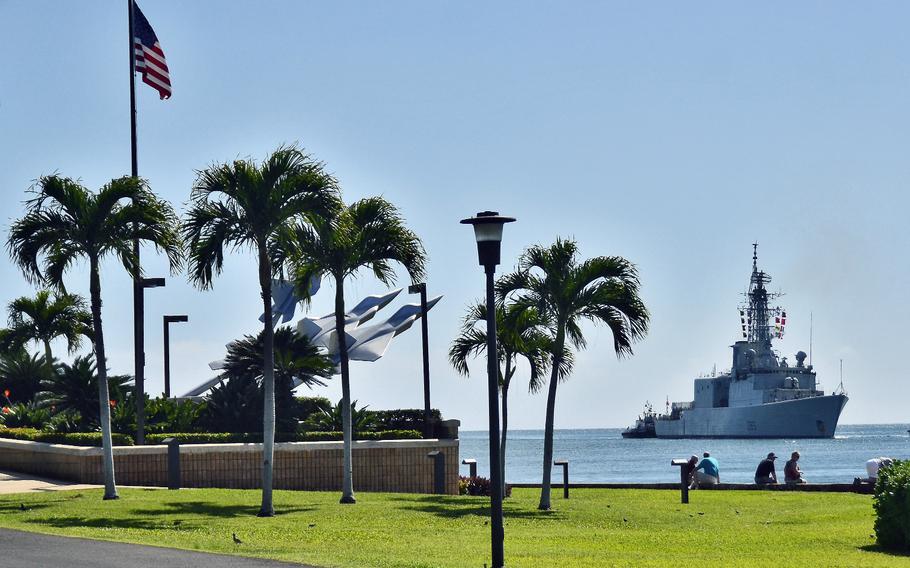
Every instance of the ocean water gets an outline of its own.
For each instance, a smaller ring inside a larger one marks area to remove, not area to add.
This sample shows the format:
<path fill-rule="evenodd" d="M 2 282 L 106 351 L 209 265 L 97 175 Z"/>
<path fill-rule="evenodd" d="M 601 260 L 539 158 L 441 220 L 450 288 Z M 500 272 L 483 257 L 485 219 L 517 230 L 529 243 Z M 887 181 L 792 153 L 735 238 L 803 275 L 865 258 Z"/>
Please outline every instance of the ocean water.
<path fill-rule="evenodd" d="M 623 439 L 620 434 L 623 429 L 572 429 L 556 430 L 554 437 L 554 460 L 569 460 L 570 482 L 674 482 L 679 480 L 678 468 L 669 465 L 672 458 L 685 458 L 708 451 L 719 461 L 721 482 L 751 483 L 758 463 L 771 451 L 776 452 L 778 477 L 782 480 L 784 464 L 793 450 L 801 452 L 800 467 L 809 482 L 850 483 L 856 477 L 865 477 L 865 462 L 870 458 L 884 456 L 901 459 L 910 459 L 910 437 L 908 424 L 884 425 L 839 425 L 834 439 Z M 542 474 L 543 430 L 510 430 L 507 444 L 506 481 L 514 483 L 540 483 Z M 460 431 L 460 459 L 473 458 L 478 461 L 478 474 L 487 477 L 489 473 L 488 431 Z M 562 483 L 562 468 L 553 467 L 553 483 Z M 461 475 L 468 475 L 468 466 L 460 465 Z"/>

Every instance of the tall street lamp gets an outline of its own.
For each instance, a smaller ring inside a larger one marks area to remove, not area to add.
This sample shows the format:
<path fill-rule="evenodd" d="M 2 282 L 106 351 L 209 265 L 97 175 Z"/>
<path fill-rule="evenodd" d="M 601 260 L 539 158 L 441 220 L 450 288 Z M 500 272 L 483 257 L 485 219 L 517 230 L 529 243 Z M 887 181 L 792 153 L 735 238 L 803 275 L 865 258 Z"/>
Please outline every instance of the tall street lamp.
<path fill-rule="evenodd" d="M 494 287 L 495 266 L 500 263 L 500 256 L 503 227 L 505 223 L 514 222 L 515 218 L 499 216 L 498 212 L 484 211 L 471 218 L 462 220 L 461 224 L 471 224 L 474 228 L 480 266 L 484 266 L 486 277 L 488 385 L 490 466 L 492 568 L 502 568 L 504 564 L 503 546 L 504 536 L 502 507 L 503 489 L 499 439 L 500 435 L 498 393 L 498 356 L 497 352 Z"/>
<path fill-rule="evenodd" d="M 164 398 L 170 398 L 170 368 L 169 337 L 169 324 L 177 322 L 188 322 L 188 315 L 163 315 L 164 366 Z"/>
<path fill-rule="evenodd" d="M 430 387 L 428 345 L 427 296 L 426 283 L 419 283 L 409 286 L 409 294 L 419 293 L 420 295 L 422 318 L 422 339 L 423 361 L 424 404 L 424 435 L 427 439 L 433 436 L 433 430 L 431 422 Z"/>
<path fill-rule="evenodd" d="M 165 287 L 165 278 L 136 278 L 134 282 L 134 375 L 135 379 L 134 390 L 136 397 L 137 426 L 136 435 L 136 445 L 144 445 L 145 413 L 145 392 L 144 369 L 145 364 L 144 341 L 144 288 Z"/>

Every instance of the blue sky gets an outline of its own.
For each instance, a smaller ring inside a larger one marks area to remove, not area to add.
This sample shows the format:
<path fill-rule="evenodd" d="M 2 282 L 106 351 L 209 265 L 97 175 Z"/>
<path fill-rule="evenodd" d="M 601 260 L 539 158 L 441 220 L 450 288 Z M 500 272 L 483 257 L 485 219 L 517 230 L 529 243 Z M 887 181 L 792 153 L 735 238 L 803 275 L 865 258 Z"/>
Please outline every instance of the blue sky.
<path fill-rule="evenodd" d="M 730 346 L 738 337 L 738 306 L 749 276 L 752 242 L 759 241 L 760 264 L 772 275 L 790 319 L 781 354 L 808 349 L 810 312 L 814 319 L 813 361 L 826 391 L 837 385 L 841 358 L 849 401 L 842 422 L 907 422 L 907 387 L 900 360 L 906 346 L 908 261 L 907 198 L 910 80 L 906 3 L 781 3 L 500 2 L 287 2 L 146 0 L 139 3 L 164 46 L 175 95 L 164 102 L 146 85 L 138 84 L 139 173 L 181 212 L 198 169 L 240 156 L 260 159 L 284 142 L 299 142 L 339 177 L 347 201 L 379 193 L 398 205 L 429 251 L 429 293 L 446 295 L 429 317 L 433 404 L 468 428 L 486 427 L 484 364 L 479 360 L 469 380 L 455 376 L 445 358 L 466 304 L 482 295 L 483 280 L 470 230 L 457 221 L 488 208 L 519 218 L 505 229 L 502 270 L 510 269 L 525 246 L 573 236 L 585 256 L 623 255 L 638 265 L 653 327 L 632 358 L 617 362 L 607 330 L 588 327 L 589 346 L 557 396 L 557 428 L 621 426 L 633 421 L 644 401 L 690 400 L 695 375 L 729 366 Z M 81 179 L 90 189 L 130 172 L 126 1 L 64 2 L 0 0 L 0 224 L 5 235 L 35 177 L 54 172 Z M 211 376 L 206 363 L 223 356 L 225 343 L 257 328 L 258 286 L 251 255 L 232 253 L 212 292 L 195 291 L 180 274 L 147 295 L 147 375 L 151 392 L 162 390 L 161 318 L 164 313 L 187 313 L 191 321 L 172 327 L 172 380 L 178 393 Z M 385 359 L 352 367 L 353 398 L 376 409 L 422 406 L 420 335 L 413 330 L 395 339 Z M 131 283 L 120 268 L 109 262 L 103 272 L 104 318 L 110 364 L 115 372 L 132 373 Z M 520 376 L 510 398 L 512 428 L 542 428 L 546 397 L 525 394 Z M 34 292 L 8 260 L 0 259 L 1 302 Z M 383 288 L 367 275 L 347 286 L 349 303 Z M 87 295 L 88 275 L 81 266 L 70 275 L 70 288 Z M 326 287 L 311 309 L 316 316 L 331 312 L 331 287 Z M 146 252 L 148 275 L 164 275 L 165 262 Z M 339 399 L 338 384 L 313 392 Z"/>

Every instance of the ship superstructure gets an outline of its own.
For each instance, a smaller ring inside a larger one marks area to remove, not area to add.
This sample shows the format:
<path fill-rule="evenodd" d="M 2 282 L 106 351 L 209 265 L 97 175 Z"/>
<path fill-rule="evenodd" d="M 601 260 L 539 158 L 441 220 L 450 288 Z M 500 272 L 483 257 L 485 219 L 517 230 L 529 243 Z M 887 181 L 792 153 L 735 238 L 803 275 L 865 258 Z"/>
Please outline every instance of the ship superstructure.
<path fill-rule="evenodd" d="M 770 276 L 758 269 L 756 244 L 753 251 L 753 267 L 745 304 L 740 310 L 743 339 L 734 343 L 732 367 L 729 372 L 694 380 L 694 401 L 673 403 L 667 413 L 658 417 L 655 426 L 656 437 L 671 438 L 706 437 L 833 438 L 842 409 L 848 400 L 844 393 L 826 395 L 817 388 L 816 374 L 811 364 L 806 364 L 806 354 L 800 350 L 795 356 L 795 364 L 791 365 L 772 349 L 772 338 L 782 338 L 786 324 L 786 312 L 768 303 L 780 295 L 769 292 Z"/>

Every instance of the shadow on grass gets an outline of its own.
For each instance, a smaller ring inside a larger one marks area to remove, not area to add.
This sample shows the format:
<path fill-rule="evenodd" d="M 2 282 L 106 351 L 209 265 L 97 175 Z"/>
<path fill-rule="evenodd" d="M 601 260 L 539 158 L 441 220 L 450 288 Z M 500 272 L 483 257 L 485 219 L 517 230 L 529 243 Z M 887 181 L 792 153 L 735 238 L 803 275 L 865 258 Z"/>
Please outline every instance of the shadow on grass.
<path fill-rule="evenodd" d="M 890 556 L 903 557 L 910 557 L 910 551 L 899 551 L 887 549 L 877 544 L 871 544 L 869 545 L 862 546 L 858 548 L 866 552 L 870 552 L 882 554 Z"/>
<path fill-rule="evenodd" d="M 77 517 L 57 517 L 41 519 L 31 519 L 24 521 L 30 524 L 60 528 L 78 528 L 82 527 L 95 528 L 115 528 L 126 529 L 159 530 L 166 528 L 161 522 L 135 518 L 127 519 L 93 518 Z"/>
<path fill-rule="evenodd" d="M 419 511 L 436 515 L 443 518 L 454 519 L 472 516 L 489 518 L 491 513 L 488 499 L 481 502 L 475 499 L 470 499 L 460 496 L 421 496 L 408 498 L 402 497 L 393 497 L 389 500 L 401 503 L 399 508 L 406 510 Z M 535 509 L 530 510 L 511 506 L 508 501 L 504 501 L 504 518 L 560 520 L 562 516 L 558 510 L 543 511 Z"/>
<path fill-rule="evenodd" d="M 47 503 L 31 503 L 27 504 L 23 503 L 5 503 L 0 506 L 0 514 L 15 513 L 27 513 L 28 511 L 44 509 L 51 505 Z M 20 505 L 24 505 L 26 508 L 24 511 Z"/>
<path fill-rule="evenodd" d="M 162 503 L 154 509 L 133 509 L 131 513 L 140 516 L 163 516 L 186 515 L 196 515 L 204 517 L 232 518 L 237 517 L 255 517 L 259 511 L 259 506 L 241 505 L 224 505 L 203 501 L 187 501 L 185 502 L 172 502 Z M 278 507 L 275 512 L 276 517 L 288 514 L 314 511 L 315 507 Z"/>

